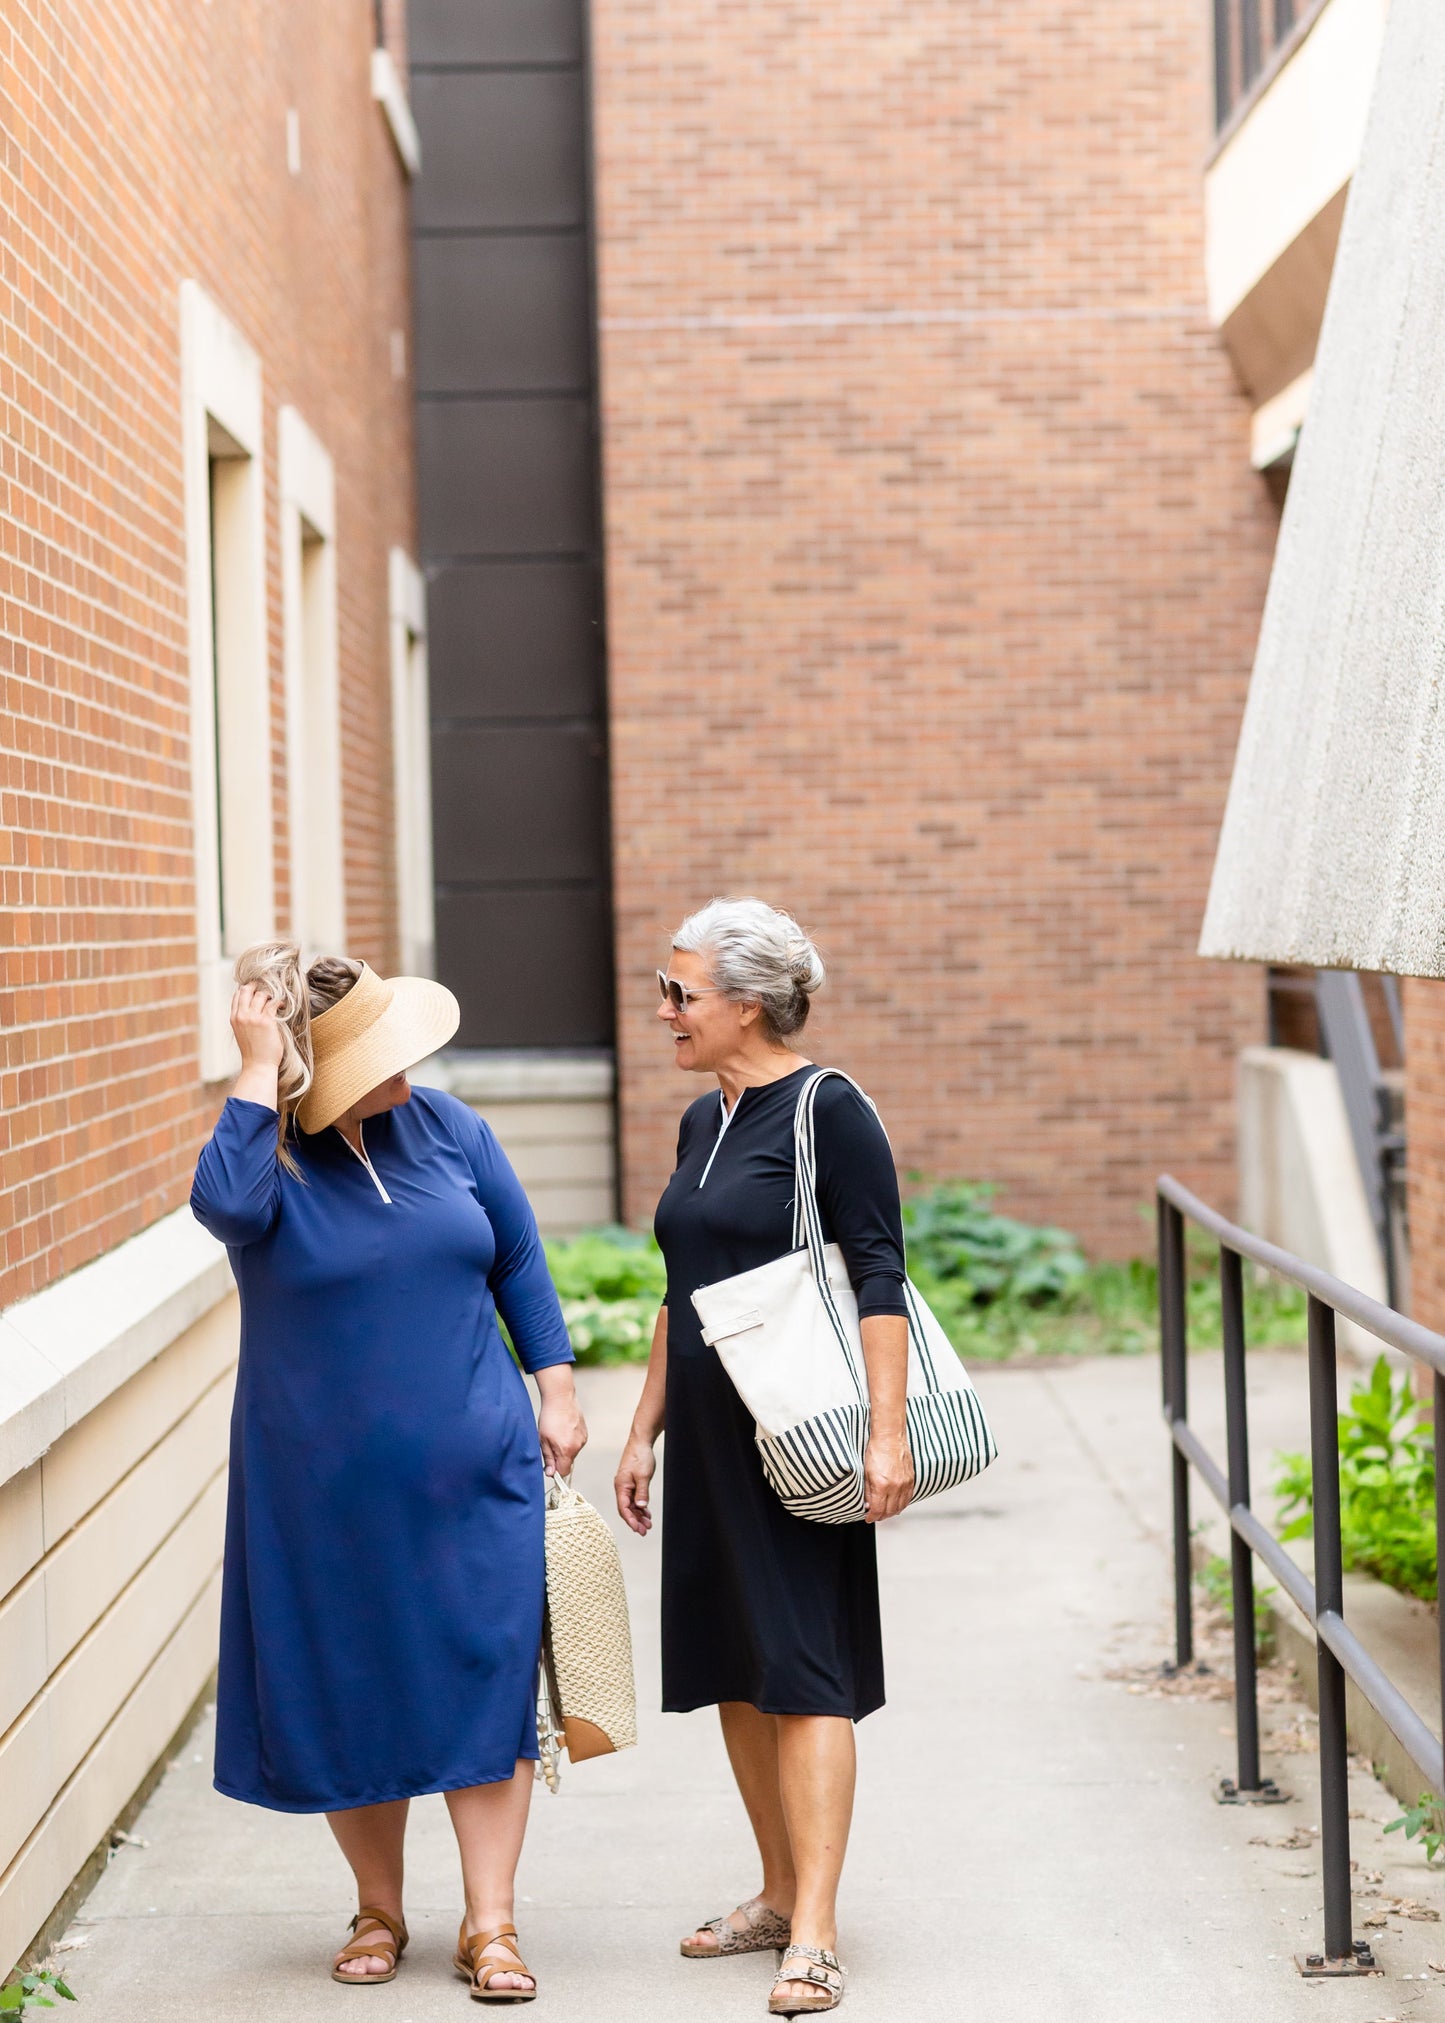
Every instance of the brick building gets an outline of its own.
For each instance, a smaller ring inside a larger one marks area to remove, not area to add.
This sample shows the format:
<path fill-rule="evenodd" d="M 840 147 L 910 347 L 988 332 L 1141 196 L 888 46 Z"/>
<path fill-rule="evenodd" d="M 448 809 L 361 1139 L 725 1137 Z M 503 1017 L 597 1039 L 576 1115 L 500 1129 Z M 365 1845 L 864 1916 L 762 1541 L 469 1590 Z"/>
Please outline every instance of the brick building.
<path fill-rule="evenodd" d="M 184 1208 L 191 1170 L 232 1068 L 226 1013 L 234 952 L 276 927 L 386 963 L 429 936 L 424 767 L 417 764 L 423 647 L 413 521 L 407 191 L 415 150 L 393 11 L 301 0 L 232 7 L 35 0 L 0 20 L 0 796 L 3 909 L 0 1356 L 0 1970 L 17 1957 L 171 1737 L 213 1667 L 226 1414 L 237 1331 L 229 1275 Z"/>
<path fill-rule="evenodd" d="M 1235 1055 L 1265 1024 L 1260 976 L 1199 965 L 1194 946 L 1276 524 L 1275 504 L 1249 464 L 1249 411 L 1207 310 L 1199 173 L 1212 122 L 1211 48 L 1194 6 L 839 5 L 821 22 L 752 0 L 678 10 L 638 0 L 555 0 L 527 11 L 412 0 L 413 76 L 426 160 L 416 219 L 424 563 L 433 592 L 439 966 L 466 1006 L 453 1087 L 511 1096 L 526 1065 L 554 1105 L 618 1063 L 622 1208 L 646 1222 L 669 1166 L 684 1090 L 652 1025 L 652 972 L 680 915 L 718 891 L 757 890 L 794 909 L 820 939 L 832 969 L 812 1044 L 865 1079 L 881 1103 L 904 1169 L 997 1179 L 1010 1208 L 1070 1223 L 1095 1247 L 1128 1254 L 1146 1240 L 1138 1215 L 1160 1163 L 1178 1161 L 1215 1196 L 1233 1192 Z"/>
<path fill-rule="evenodd" d="M 757 889 L 792 908 L 819 936 L 832 967 L 816 1044 L 876 1092 L 905 1169 L 996 1178 L 1015 1211 L 1065 1222 L 1106 1251 L 1140 1247 L 1139 1208 L 1161 1163 L 1179 1160 L 1215 1197 L 1232 1193 L 1234 1055 L 1263 1025 L 1259 975 L 1200 966 L 1193 949 L 1277 519 L 1247 457 L 1248 412 L 1206 311 L 1197 175 L 1210 121 L 1210 53 L 1194 6 L 989 6 L 840 4 L 827 25 L 755 1 L 675 12 L 647 0 L 598 0 L 594 13 L 623 1152 L 629 1212 L 644 1216 L 668 1167 L 682 1092 L 648 1024 L 650 975 L 668 926 L 713 890 Z"/>

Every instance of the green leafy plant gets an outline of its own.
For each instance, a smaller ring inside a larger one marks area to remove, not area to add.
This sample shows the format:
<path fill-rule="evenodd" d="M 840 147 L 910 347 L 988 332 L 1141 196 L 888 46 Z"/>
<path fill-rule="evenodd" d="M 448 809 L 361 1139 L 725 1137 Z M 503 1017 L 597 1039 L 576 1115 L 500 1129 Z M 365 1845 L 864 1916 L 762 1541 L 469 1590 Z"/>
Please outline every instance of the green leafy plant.
<path fill-rule="evenodd" d="M 997 1189 L 985 1183 L 955 1183 L 936 1186 L 907 1200 L 902 1215 L 912 1271 L 947 1286 L 981 1309 L 1000 1300 L 1039 1306 L 1056 1300 L 1086 1272 L 1086 1261 L 1075 1238 L 1059 1228 L 1032 1225 L 995 1212 L 990 1205 Z"/>
<path fill-rule="evenodd" d="M 1197 1569 L 1195 1579 L 1206 1600 L 1221 1611 L 1232 1624 L 1234 1616 L 1232 1568 L 1230 1561 L 1221 1555 L 1210 1554 Z M 1257 1656 L 1266 1661 L 1274 1653 L 1275 1621 L 1268 1597 L 1275 1592 L 1272 1587 L 1261 1588 L 1256 1585 L 1254 1592 L 1255 1643 Z"/>
<path fill-rule="evenodd" d="M 972 1360 L 996 1360 L 1091 1353 L 1132 1354 L 1154 1352 L 1158 1344 L 1157 1271 L 1151 1259 L 1089 1261 L 1074 1235 L 1052 1226 L 1030 1224 L 995 1212 L 995 1187 L 981 1182 L 952 1182 L 919 1189 L 905 1201 L 903 1210 L 910 1273 L 962 1356 Z M 651 1235 L 614 1225 L 545 1244 L 547 1258 L 579 1362 L 596 1365 L 645 1360 L 667 1281 L 663 1259 Z M 1301 1341 L 1305 1330 L 1305 1301 L 1295 1288 L 1245 1272 L 1246 1331 L 1253 1345 Z M 1221 1336 L 1217 1248 L 1196 1232 L 1188 1250 L 1187 1304 L 1190 1340 L 1196 1346 L 1218 1346 Z"/>
<path fill-rule="evenodd" d="M 602 1366 L 647 1359 L 657 1314 L 666 1292 L 666 1269 L 653 1237 L 616 1225 L 580 1233 L 575 1239 L 548 1241 L 543 1247 L 578 1363 Z"/>
<path fill-rule="evenodd" d="M 24 2016 L 43 2008 L 56 2007 L 47 1990 L 67 2001 L 75 2001 L 77 1997 L 57 1972 L 43 1969 L 16 1976 L 0 1992 L 0 2014 Z"/>
<path fill-rule="evenodd" d="M 1445 1804 L 1431 1792 L 1423 1792 L 1413 1806 L 1404 1808 L 1398 1817 L 1384 1827 L 1386 1833 L 1403 1829 L 1407 1839 L 1419 1839 L 1428 1865 L 1436 1863 L 1445 1844 Z"/>
<path fill-rule="evenodd" d="M 910 1272 L 964 1358 L 990 1360 L 1089 1353 L 1134 1354 L 1158 1351 L 1158 1269 L 1151 1258 L 1088 1261 L 1074 1236 L 1050 1227 L 1037 1228 L 994 1214 L 989 1205 L 994 1190 L 978 1183 L 957 1183 L 925 1190 L 904 1203 Z M 1246 1337 L 1255 1346 L 1298 1343 L 1306 1336 L 1306 1298 L 1297 1288 L 1250 1270 L 1244 1276 Z M 1219 1347 L 1223 1335 L 1217 1246 L 1203 1233 L 1191 1230 L 1186 1257 L 1186 1309 L 1189 1340 L 1194 1347 Z"/>
<path fill-rule="evenodd" d="M 1435 1461 L 1433 1430 L 1410 1391 L 1407 1378 L 1395 1375 L 1383 1355 L 1378 1359 L 1368 1380 L 1353 1388 L 1348 1409 L 1339 1415 L 1341 1531 L 1344 1568 L 1369 1571 L 1393 1587 L 1431 1601 L 1437 1593 L 1434 1497 Z M 1278 1455 L 1275 1482 L 1285 1540 L 1310 1536 L 1313 1528 L 1313 1486 L 1310 1457 L 1297 1453 Z"/>

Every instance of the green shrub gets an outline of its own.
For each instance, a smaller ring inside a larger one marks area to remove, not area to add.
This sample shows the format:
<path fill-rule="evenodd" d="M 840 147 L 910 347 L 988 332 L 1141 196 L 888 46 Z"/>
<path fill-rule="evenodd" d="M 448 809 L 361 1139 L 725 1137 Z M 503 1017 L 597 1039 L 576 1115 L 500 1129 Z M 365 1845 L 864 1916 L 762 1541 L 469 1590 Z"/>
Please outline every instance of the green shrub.
<path fill-rule="evenodd" d="M 1432 1601 L 1437 1593 L 1434 1493 L 1435 1463 L 1433 1430 L 1411 1393 L 1407 1376 L 1396 1377 L 1382 1355 L 1368 1380 L 1353 1388 L 1349 1408 L 1339 1415 L 1341 1527 L 1344 1568 L 1367 1571 L 1404 1592 Z M 1286 1540 L 1312 1535 L 1313 1487 L 1310 1457 L 1296 1452 L 1278 1456 L 1275 1486 Z"/>
<path fill-rule="evenodd" d="M 665 1297 L 667 1273 L 655 1240 L 650 1235 L 617 1226 L 583 1232 L 573 1239 L 548 1241 L 543 1247 L 578 1363 L 596 1366 L 647 1360 L 658 1310 Z"/>
<path fill-rule="evenodd" d="M 956 1183 L 932 1187 L 904 1202 L 903 1222 L 911 1270 L 916 1278 L 948 1286 L 957 1300 L 982 1308 L 999 1301 L 1038 1306 L 1054 1302 L 1087 1271 L 1086 1261 L 1074 1237 L 1060 1229 L 1028 1224 L 994 1212 L 990 1204 L 997 1189 L 985 1183 Z"/>
<path fill-rule="evenodd" d="M 1133 1354 L 1157 1351 L 1157 1271 L 1151 1259 L 1089 1262 L 1076 1238 L 1059 1228 L 1032 1225 L 993 1211 L 994 1188 L 984 1183 L 955 1182 L 922 1189 L 905 1200 L 903 1211 L 910 1273 L 964 1359 L 989 1360 L 1092 1353 Z M 662 1259 L 652 1235 L 612 1225 L 544 1246 L 579 1363 L 645 1361 L 667 1280 Z M 1304 1295 L 1245 1271 L 1246 1335 L 1254 1345 L 1301 1341 L 1305 1330 Z M 1221 1338 L 1217 1248 L 1197 1233 L 1190 1233 L 1187 1297 L 1190 1338 L 1194 1346 L 1218 1346 Z"/>
<path fill-rule="evenodd" d="M 1088 1262 L 1076 1238 L 1058 1229 L 1031 1226 L 993 1213 L 988 1204 L 994 1190 L 977 1183 L 933 1187 L 909 1199 L 903 1208 L 911 1275 L 964 1359 L 996 1360 L 1045 1355 L 1157 1353 L 1158 1345 L 1157 1267 L 1151 1258 Z M 1244 1276 L 1246 1339 L 1255 1346 L 1302 1342 L 1306 1331 L 1306 1299 L 1298 1289 L 1246 1269 Z M 1199 1231 L 1188 1232 L 1186 1310 L 1191 1346 L 1218 1347 L 1223 1339 L 1217 1246 Z"/>
<path fill-rule="evenodd" d="M 544 1245 L 548 1266 L 560 1298 L 614 1301 L 643 1297 L 660 1306 L 666 1291 L 666 1270 L 654 1237 L 616 1224 L 583 1232 L 569 1240 L 548 1240 Z"/>

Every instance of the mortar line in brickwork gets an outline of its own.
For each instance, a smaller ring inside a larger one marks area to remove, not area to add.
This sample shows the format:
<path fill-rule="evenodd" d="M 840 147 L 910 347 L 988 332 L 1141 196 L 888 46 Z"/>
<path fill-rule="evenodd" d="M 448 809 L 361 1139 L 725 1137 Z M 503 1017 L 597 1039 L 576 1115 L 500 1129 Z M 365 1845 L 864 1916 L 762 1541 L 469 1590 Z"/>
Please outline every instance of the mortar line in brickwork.
<path fill-rule="evenodd" d="M 579 237 L 585 232 L 585 225 L 580 222 L 557 224 L 432 226 L 418 226 L 412 235 L 416 241 L 521 238 L 525 239 Z"/>
<path fill-rule="evenodd" d="M 511 61 L 438 63 L 413 63 L 409 65 L 409 74 L 414 77 L 428 76 L 548 74 L 579 73 L 583 67 L 582 58 L 575 57 L 563 59 L 540 59 Z"/>
<path fill-rule="evenodd" d="M 811 328 L 964 326 L 998 324 L 1098 322 L 1109 324 L 1200 319 L 1208 314 L 1203 303 L 1103 307 L 1075 306 L 983 310 L 926 308 L 872 311 L 714 312 L 643 317 L 605 316 L 598 320 L 602 331 L 727 330 Z"/>
<path fill-rule="evenodd" d="M 487 563 L 528 563 L 543 564 L 561 562 L 586 562 L 596 560 L 599 554 L 596 547 L 571 551 L 567 550 L 523 551 L 466 551 L 451 553 L 441 553 L 426 549 L 425 560 L 428 565 Z"/>

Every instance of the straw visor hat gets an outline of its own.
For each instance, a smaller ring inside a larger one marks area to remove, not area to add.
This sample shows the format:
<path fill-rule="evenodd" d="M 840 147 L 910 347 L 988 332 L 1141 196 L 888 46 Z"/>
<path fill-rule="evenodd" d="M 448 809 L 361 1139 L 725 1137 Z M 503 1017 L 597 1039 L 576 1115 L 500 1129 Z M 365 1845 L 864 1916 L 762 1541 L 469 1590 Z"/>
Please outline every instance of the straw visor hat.
<path fill-rule="evenodd" d="M 430 1055 L 453 1036 L 460 1022 L 460 1006 L 451 991 L 433 980 L 415 977 L 380 978 L 363 962 L 360 975 L 345 996 L 309 1023 L 314 1065 L 313 1081 L 297 1108 L 297 1119 L 303 1131 L 314 1135 L 334 1123 L 359 1097 Z"/>

